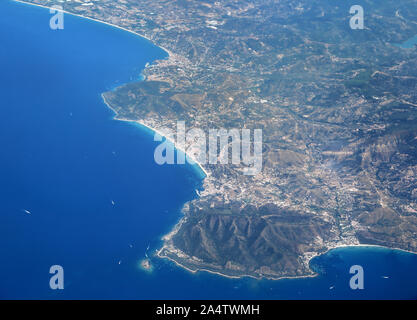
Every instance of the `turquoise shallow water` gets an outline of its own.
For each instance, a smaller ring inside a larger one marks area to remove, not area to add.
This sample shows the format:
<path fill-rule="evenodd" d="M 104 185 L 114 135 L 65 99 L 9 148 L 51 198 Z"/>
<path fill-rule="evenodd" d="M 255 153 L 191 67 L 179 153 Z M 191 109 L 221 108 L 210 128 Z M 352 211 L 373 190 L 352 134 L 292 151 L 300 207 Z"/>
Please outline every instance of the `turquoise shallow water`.
<path fill-rule="evenodd" d="M 417 35 L 400 44 L 397 44 L 397 46 L 402 48 L 409 49 L 413 48 L 416 44 L 417 46 Z"/>
<path fill-rule="evenodd" d="M 229 279 L 203 272 L 192 274 L 167 261 L 152 257 L 152 253 L 161 245 L 161 236 L 167 233 L 180 218 L 182 205 L 196 196 L 195 189 L 200 187 L 202 177 L 190 166 L 158 166 L 153 160 L 154 143 L 152 132 L 135 124 L 113 120 L 114 114 L 103 103 L 100 94 L 123 83 L 137 80 L 146 63 L 166 57 L 165 53 L 142 38 L 115 28 L 69 15 L 65 15 L 65 29 L 60 31 L 49 30 L 49 10 L 9 1 L 0 1 L 0 106 L 2 113 L 0 120 L 0 299 L 28 298 L 33 299 L 236 299 L 409 298 L 417 298 L 417 256 L 399 251 L 377 248 L 343 248 L 334 250 L 312 261 L 312 267 L 321 274 L 314 278 L 273 281 L 249 279 Z M 65 290 L 52 292 L 49 287 L 49 267 L 56 264 L 63 265 L 65 273 Z M 359 291 L 349 289 L 349 267 L 355 264 L 363 265 L 365 273 L 365 290 Z M 146 273 L 137 266 L 147 251 L 154 267 L 153 273 Z"/>

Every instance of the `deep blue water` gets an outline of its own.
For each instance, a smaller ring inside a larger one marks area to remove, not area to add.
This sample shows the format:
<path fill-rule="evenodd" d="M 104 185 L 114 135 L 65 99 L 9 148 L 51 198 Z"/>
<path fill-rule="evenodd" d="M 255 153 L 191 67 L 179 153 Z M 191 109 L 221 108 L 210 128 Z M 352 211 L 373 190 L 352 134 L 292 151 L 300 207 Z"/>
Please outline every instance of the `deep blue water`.
<path fill-rule="evenodd" d="M 201 178 L 194 168 L 187 166 L 159 166 L 154 162 L 153 153 L 156 145 L 150 132 L 130 123 L 113 120 L 114 113 L 103 104 L 100 94 L 123 83 L 138 80 L 145 63 L 166 57 L 163 51 L 135 35 L 98 23 L 69 15 L 65 15 L 65 30 L 49 30 L 49 10 L 7 1 L 0 3 L 0 170 L 0 299 L 28 298 L 33 299 L 191 299 L 208 298 L 219 299 L 406 298 L 417 298 L 417 255 L 379 248 L 346 248 L 334 250 L 312 261 L 312 266 L 322 274 L 315 278 L 279 280 L 229 279 L 203 272 L 192 274 L 164 260 L 152 258 L 154 269 L 150 274 L 137 267 L 150 245 L 149 254 L 161 246 L 161 239 L 181 217 L 180 210 L 183 204 L 195 196 L 195 189 L 201 185 Z M 49 267 L 56 264 L 63 265 L 65 272 L 65 289 L 59 292 L 49 289 Z M 349 267 L 355 264 L 363 265 L 365 273 L 365 289 L 361 291 L 349 289 Z"/>

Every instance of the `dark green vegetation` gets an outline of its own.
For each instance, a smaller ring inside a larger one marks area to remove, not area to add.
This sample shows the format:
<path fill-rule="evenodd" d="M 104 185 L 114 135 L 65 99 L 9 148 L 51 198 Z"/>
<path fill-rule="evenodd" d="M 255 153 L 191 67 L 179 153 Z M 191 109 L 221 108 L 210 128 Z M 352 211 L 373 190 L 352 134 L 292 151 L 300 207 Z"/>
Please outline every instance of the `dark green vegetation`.
<path fill-rule="evenodd" d="M 147 68 L 144 73 L 147 78 L 145 82 L 127 85 L 105 94 L 106 101 L 119 113 L 119 117 L 142 121 L 156 128 L 174 126 L 177 120 L 186 120 L 188 128 L 262 128 L 264 140 L 264 168 L 262 174 L 253 177 L 242 175 L 239 167 L 229 165 L 205 166 L 210 173 L 200 199 L 184 205 L 185 218 L 178 231 L 168 240 L 160 253 L 192 269 L 204 268 L 230 275 L 248 275 L 274 277 L 309 275 L 308 259 L 329 248 L 344 244 L 375 244 L 417 251 L 417 89 L 417 49 L 404 49 L 394 46 L 417 34 L 417 3 L 413 0 L 384 1 L 370 0 L 360 1 L 365 10 L 365 30 L 350 30 L 349 25 L 349 8 L 358 1 L 310 0 L 271 0 L 177 1 L 102 0 L 88 7 L 70 1 L 63 4 L 66 10 L 116 24 L 145 35 L 171 52 L 170 58 Z M 46 5 L 58 4 L 53 0 L 27 0 Z"/>

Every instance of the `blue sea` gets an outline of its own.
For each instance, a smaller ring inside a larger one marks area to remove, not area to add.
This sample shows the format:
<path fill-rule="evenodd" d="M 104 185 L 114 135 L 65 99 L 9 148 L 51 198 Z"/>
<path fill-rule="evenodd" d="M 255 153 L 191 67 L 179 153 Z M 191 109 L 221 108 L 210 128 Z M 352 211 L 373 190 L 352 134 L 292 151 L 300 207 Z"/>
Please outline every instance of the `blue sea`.
<path fill-rule="evenodd" d="M 0 220 L 0 299 L 346 299 L 417 299 L 417 255 L 389 249 L 365 247 L 336 249 L 312 260 L 312 268 L 320 273 L 314 278 L 278 280 L 230 279 L 203 272 L 192 274 L 165 260 L 155 258 L 153 254 L 161 245 L 161 238 L 179 221 L 183 204 L 197 196 L 195 190 L 201 187 L 202 177 L 197 169 L 188 165 L 158 166 L 153 159 L 155 144 L 152 132 L 132 123 L 113 120 L 114 114 L 102 101 L 100 94 L 128 82 L 139 80 L 146 63 L 166 58 L 166 53 L 146 40 L 117 28 L 65 14 L 65 30 L 49 29 L 50 10 L 6 0 L 0 2 Z M 49 267 L 60 264 L 64 269 L 65 290 L 50 290 Z M 352 290 L 349 286 L 349 267 L 360 264 L 364 270 L 364 290 Z M 153 267 L 152 273 L 142 270 L 139 265 L 146 253 L 150 256 Z"/>

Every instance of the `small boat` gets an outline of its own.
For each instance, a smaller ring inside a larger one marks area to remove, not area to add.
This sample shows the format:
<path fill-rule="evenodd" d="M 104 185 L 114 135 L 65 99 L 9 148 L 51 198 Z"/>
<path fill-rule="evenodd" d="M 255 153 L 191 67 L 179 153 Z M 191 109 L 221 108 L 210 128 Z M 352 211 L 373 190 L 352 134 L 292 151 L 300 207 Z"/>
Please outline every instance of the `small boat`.
<path fill-rule="evenodd" d="M 150 245 L 150 243 L 147 247 L 147 248 L 145 252 L 145 257 L 148 258 L 149 258 L 147 252 L 149 251 Z"/>
<path fill-rule="evenodd" d="M 29 210 L 23 209 L 23 213 L 24 212 L 27 214 L 31 215 L 31 212 Z"/>
<path fill-rule="evenodd" d="M 329 290 L 333 290 L 335 287 L 336 286 L 331 286 L 330 285 Z"/>
<path fill-rule="evenodd" d="M 387 279 L 390 277 L 388 276 L 382 276 L 382 278 Z"/>
<path fill-rule="evenodd" d="M 111 199 L 111 203 L 114 207 L 115 203 L 113 200 L 112 201 Z"/>

